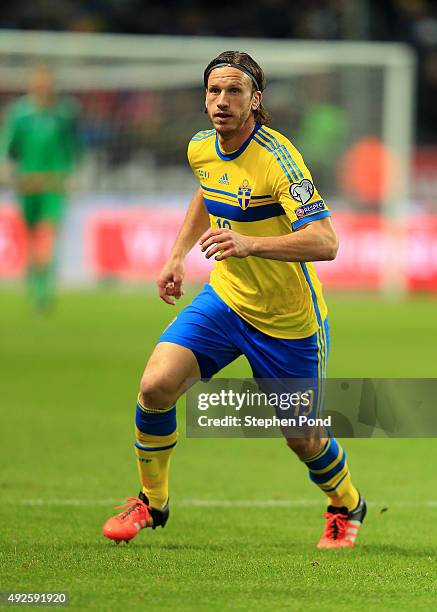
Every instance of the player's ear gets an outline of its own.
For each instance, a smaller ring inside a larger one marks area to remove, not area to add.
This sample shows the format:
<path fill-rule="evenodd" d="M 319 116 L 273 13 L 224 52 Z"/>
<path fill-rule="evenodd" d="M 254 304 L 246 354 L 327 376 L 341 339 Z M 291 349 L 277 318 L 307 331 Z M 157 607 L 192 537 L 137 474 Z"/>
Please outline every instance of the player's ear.
<path fill-rule="evenodd" d="M 260 107 L 262 98 L 262 92 L 260 91 L 255 91 L 252 98 L 252 102 L 251 109 L 254 111 L 258 109 Z"/>

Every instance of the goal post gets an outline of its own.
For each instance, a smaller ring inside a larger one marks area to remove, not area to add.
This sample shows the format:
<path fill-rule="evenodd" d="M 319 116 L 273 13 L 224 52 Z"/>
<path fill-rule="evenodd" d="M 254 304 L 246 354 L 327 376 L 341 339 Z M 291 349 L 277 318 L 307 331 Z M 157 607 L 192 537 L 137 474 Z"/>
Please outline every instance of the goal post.
<path fill-rule="evenodd" d="M 268 83 L 264 100 L 273 117 L 272 126 L 290 137 L 302 153 L 320 189 L 333 209 L 359 214 L 373 213 L 383 220 L 385 245 L 380 287 L 387 296 L 400 296 L 406 291 L 405 223 L 410 199 L 410 173 L 413 136 L 413 106 L 416 56 L 408 46 L 393 43 L 303 41 L 204 37 L 147 36 L 2 30 L 0 34 L 0 114 L 15 96 L 25 91 L 30 70 L 37 63 L 46 62 L 56 70 L 59 88 L 77 96 L 82 104 L 82 129 L 86 146 L 84 159 L 76 184 L 75 197 L 88 201 L 100 201 L 102 194 L 116 195 L 125 207 L 140 196 L 146 202 L 146 196 L 184 202 L 195 185 L 186 161 L 186 143 L 195 131 L 208 127 L 203 110 L 203 69 L 212 57 L 229 48 L 248 51 L 265 70 Z M 382 155 L 380 167 L 376 162 L 375 154 Z"/>

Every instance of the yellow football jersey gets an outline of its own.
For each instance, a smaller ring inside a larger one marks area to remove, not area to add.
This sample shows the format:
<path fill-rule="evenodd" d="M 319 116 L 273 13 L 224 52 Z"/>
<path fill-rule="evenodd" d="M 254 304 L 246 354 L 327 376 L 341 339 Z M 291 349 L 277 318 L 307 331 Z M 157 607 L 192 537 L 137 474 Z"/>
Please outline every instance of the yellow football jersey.
<path fill-rule="evenodd" d="M 215 130 L 201 131 L 194 136 L 188 145 L 188 159 L 194 173 L 200 182 L 205 204 L 209 213 L 212 227 L 230 228 L 239 233 L 252 236 L 277 236 L 287 234 L 310 222 L 330 215 L 328 208 L 316 189 L 300 154 L 287 138 L 268 127 L 257 125 L 250 136 L 237 151 L 227 154 L 221 152 Z M 307 337 L 316 332 L 328 313 L 320 283 L 312 263 L 286 262 L 250 256 L 242 259 L 231 257 L 216 263 L 210 279 L 211 285 L 223 301 L 247 322 L 270 336 L 293 339 Z"/>

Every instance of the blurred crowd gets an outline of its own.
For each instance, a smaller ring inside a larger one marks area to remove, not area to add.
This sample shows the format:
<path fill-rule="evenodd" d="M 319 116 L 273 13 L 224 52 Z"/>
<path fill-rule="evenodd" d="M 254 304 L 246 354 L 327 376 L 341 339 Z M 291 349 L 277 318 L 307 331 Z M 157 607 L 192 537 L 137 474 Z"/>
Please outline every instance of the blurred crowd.
<path fill-rule="evenodd" d="M 252 37 L 298 40 L 359 40 L 403 42 L 414 48 L 418 59 L 415 135 L 421 167 L 425 169 L 422 191 L 427 191 L 435 175 L 437 154 L 427 147 L 437 143 L 437 0 L 276 0 L 240 1 L 238 7 L 227 0 L 215 5 L 203 0 L 168 0 L 159 4 L 140 0 L 48 0 L 2 0 L 0 27 L 6 29 L 109 33 Z M 170 189 L 183 189 L 185 176 L 177 170 L 187 163 L 182 153 L 190 136 L 199 129 L 205 129 L 205 119 L 198 101 L 201 94 L 200 87 L 176 88 L 170 93 L 152 89 L 73 92 L 82 107 L 81 135 L 89 160 L 82 178 L 85 190 L 89 184 L 102 191 L 129 190 L 133 192 L 159 191 L 164 183 Z M 364 148 L 355 152 L 357 168 L 369 167 L 369 159 L 376 160 L 375 142 L 365 139 L 380 135 L 378 131 L 382 88 L 377 72 L 363 67 L 359 75 L 347 69 L 312 75 L 311 79 L 292 74 L 288 84 L 268 77 L 268 107 L 274 118 L 274 128 L 293 134 L 293 141 L 304 151 L 307 162 L 316 172 L 319 186 L 328 194 L 333 190 L 333 178 L 339 167 L 339 156 L 362 139 Z M 3 90 L 0 97 L 0 117 L 18 92 Z M 364 186 L 359 185 L 360 194 L 379 183 L 377 171 Z M 349 93 L 364 84 L 365 93 L 358 100 Z M 361 202 L 373 202 L 379 198 L 370 192 Z M 184 119 L 181 123 L 177 109 L 184 109 Z M 361 170 L 357 175 L 357 182 L 362 180 Z"/>
<path fill-rule="evenodd" d="M 215 5 L 205 0 L 168 0 L 164 2 L 150 2 L 143 0 L 58 0 L 55 4 L 50 0 L 39 0 L 38 4 L 31 0 L 2 0 L 2 27 L 8 28 L 156 34 L 209 35 L 312 39 L 342 39 L 365 38 L 379 40 L 404 40 L 419 47 L 436 44 L 437 30 L 435 1 L 429 0 L 303 0 L 291 2 L 287 0 L 260 0 L 256 3 L 245 0 L 240 0 L 237 11 L 235 3 L 224 0 Z"/>
<path fill-rule="evenodd" d="M 399 41 L 407 42 L 416 49 L 419 61 L 417 116 L 417 139 L 420 144 L 437 143 L 437 106 L 434 101 L 437 93 L 437 3 L 433 0 L 302 0 L 291 2 L 287 0 L 259 0 L 255 3 L 248 0 L 240 0 L 237 11 L 235 3 L 225 0 L 216 5 L 204 0 L 168 0 L 164 2 L 150 2 L 143 0 L 41 0 L 36 3 L 31 0 L 3 0 L 0 27 L 17 29 L 154 34 L 261 37 L 300 39 Z"/>

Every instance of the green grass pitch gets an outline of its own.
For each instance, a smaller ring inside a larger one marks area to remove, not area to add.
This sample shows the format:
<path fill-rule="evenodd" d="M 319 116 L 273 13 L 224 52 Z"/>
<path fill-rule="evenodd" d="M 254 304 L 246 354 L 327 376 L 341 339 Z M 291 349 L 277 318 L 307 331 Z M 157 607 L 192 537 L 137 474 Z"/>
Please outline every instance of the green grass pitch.
<path fill-rule="evenodd" d="M 52 317 L 38 317 L 31 313 L 21 292 L 4 291 L 0 301 L 0 403 L 1 407 L 0 538 L 0 591 L 69 591 L 71 609 L 146 610 L 431 610 L 436 606 L 437 513 L 436 440 L 344 440 L 353 477 L 369 502 L 368 516 L 354 550 L 317 551 L 314 546 L 323 528 L 324 497 L 307 478 L 305 469 L 289 452 L 282 440 L 191 440 L 184 437 L 183 401 L 179 407 L 180 442 L 173 457 L 171 477 L 172 515 L 166 529 L 145 530 L 129 545 L 116 546 L 101 536 L 101 526 L 116 504 L 139 491 L 132 443 L 135 398 L 140 375 L 155 338 L 183 304 L 172 310 L 148 292 L 120 293 L 108 289 L 96 292 L 63 294 Z M 436 375 L 437 300 L 423 297 L 392 305 L 367 296 L 330 296 L 332 342 L 330 376 L 377 376 L 432 377 Z M 224 372 L 231 377 L 250 373 L 244 360 L 239 360 Z"/>

